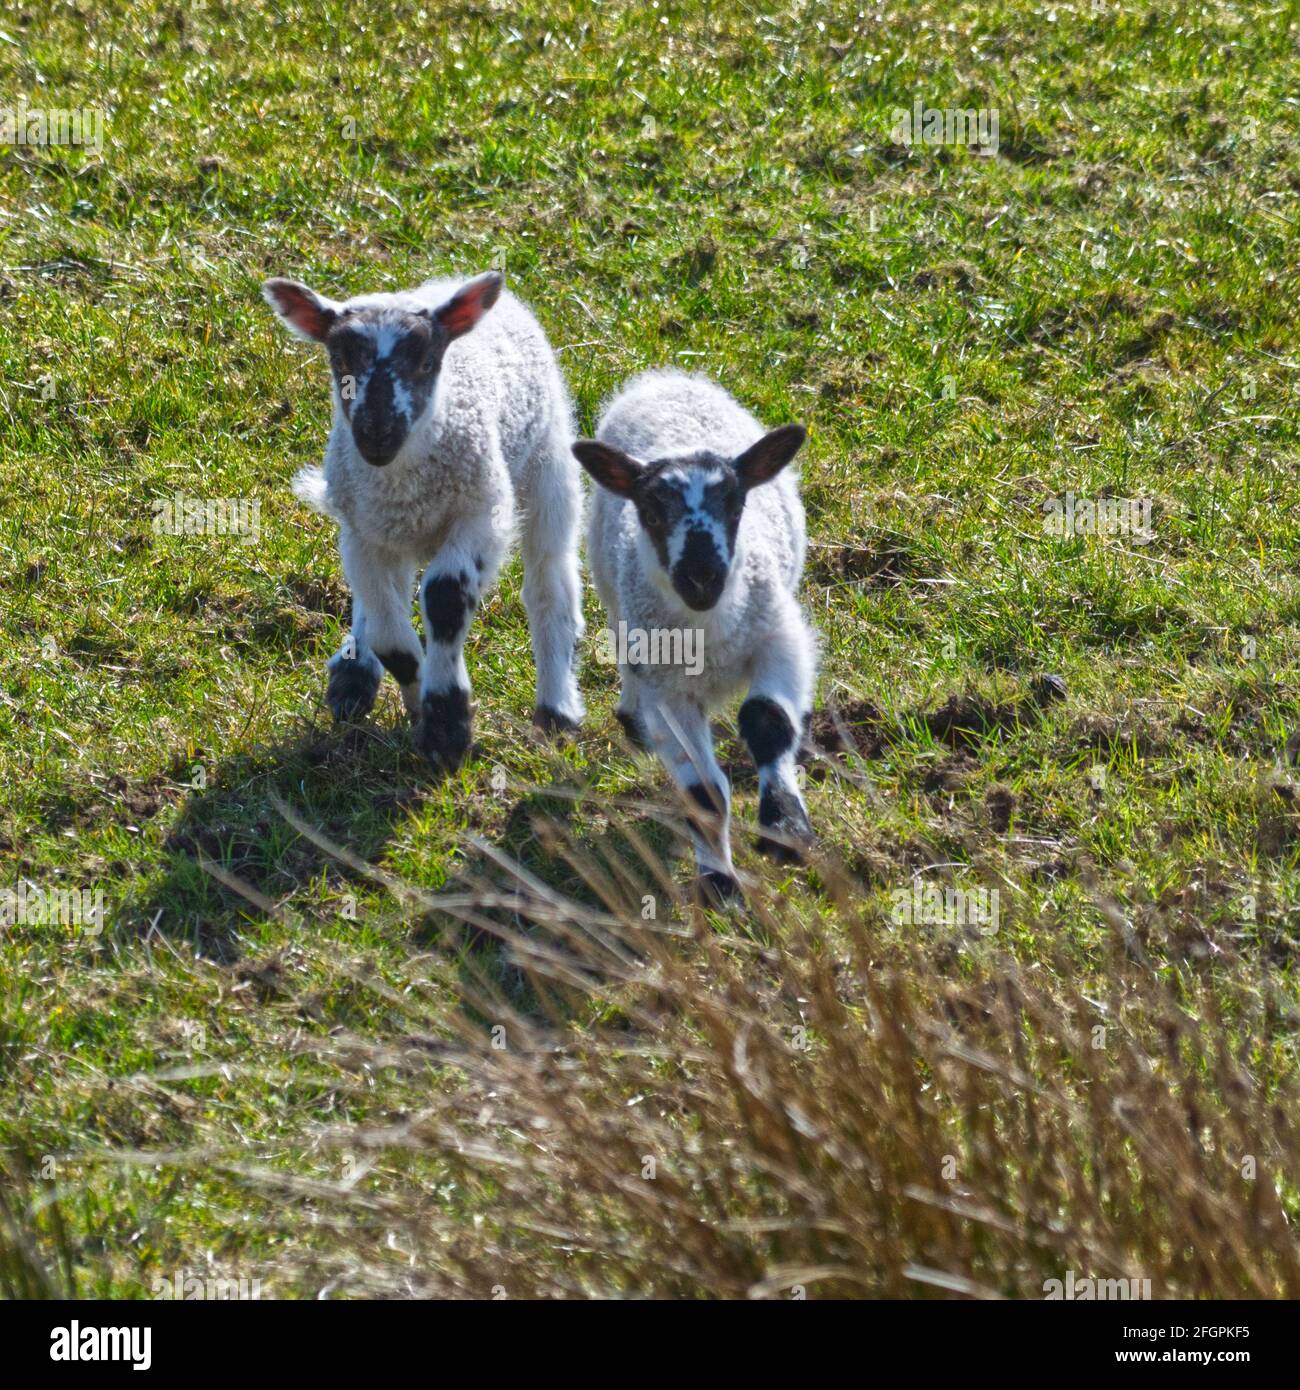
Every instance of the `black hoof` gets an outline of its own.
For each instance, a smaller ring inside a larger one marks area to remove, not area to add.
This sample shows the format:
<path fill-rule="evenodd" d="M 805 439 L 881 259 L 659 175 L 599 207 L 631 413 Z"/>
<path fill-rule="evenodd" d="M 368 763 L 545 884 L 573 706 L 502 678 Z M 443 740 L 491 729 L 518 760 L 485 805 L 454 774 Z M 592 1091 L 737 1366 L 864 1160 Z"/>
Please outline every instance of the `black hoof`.
<path fill-rule="evenodd" d="M 452 689 L 444 692 L 427 694 L 422 698 L 420 714 L 414 732 L 415 744 L 437 772 L 453 772 L 461 766 L 470 748 L 471 736 L 469 692 Z"/>
<path fill-rule="evenodd" d="M 639 749 L 646 749 L 648 745 L 639 722 L 635 716 L 621 709 L 616 711 L 616 717 L 621 726 L 628 741 L 631 745 Z"/>
<path fill-rule="evenodd" d="M 380 684 L 380 676 L 366 664 L 356 659 L 345 659 L 330 666 L 326 698 L 335 722 L 350 722 L 364 717 L 372 709 Z"/>
<path fill-rule="evenodd" d="M 802 863 L 815 838 L 805 808 L 796 796 L 780 788 L 768 788 L 761 797 L 759 812 L 760 833 L 756 845 L 760 852 L 780 863 Z"/>
<path fill-rule="evenodd" d="M 730 874 L 717 870 L 711 870 L 697 876 L 694 886 L 695 901 L 702 907 L 719 910 L 740 899 L 742 895 L 737 880 Z"/>
<path fill-rule="evenodd" d="M 545 736 L 558 737 L 575 734 L 579 728 L 578 722 L 550 707 L 537 705 L 533 715 L 533 726 Z"/>

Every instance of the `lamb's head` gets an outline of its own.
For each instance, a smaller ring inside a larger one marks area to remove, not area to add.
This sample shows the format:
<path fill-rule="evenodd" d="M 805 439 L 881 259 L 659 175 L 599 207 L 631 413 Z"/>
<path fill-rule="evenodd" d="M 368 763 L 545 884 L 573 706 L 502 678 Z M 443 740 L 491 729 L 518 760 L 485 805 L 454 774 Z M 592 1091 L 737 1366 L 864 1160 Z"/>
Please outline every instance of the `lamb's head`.
<path fill-rule="evenodd" d="M 349 423 L 358 452 L 370 465 L 385 466 L 397 455 L 413 427 L 430 408 L 445 351 L 450 343 L 471 329 L 498 298 L 504 279 L 498 272 L 487 272 L 467 282 L 441 307 L 412 309 L 404 296 L 371 295 L 344 302 L 331 301 L 298 282 L 272 278 L 263 285 L 264 296 L 282 320 L 298 336 L 325 346 L 333 374 L 336 401 Z"/>
<path fill-rule="evenodd" d="M 598 484 L 633 503 L 647 544 L 643 546 L 682 601 L 695 612 L 713 609 L 725 591 L 736 555 L 736 542 L 746 497 L 752 489 L 776 477 L 802 446 L 807 433 L 802 426 L 791 424 L 773 430 L 737 457 L 729 460 L 706 450 L 644 463 L 600 441 L 581 440 L 572 445 L 575 456 Z"/>

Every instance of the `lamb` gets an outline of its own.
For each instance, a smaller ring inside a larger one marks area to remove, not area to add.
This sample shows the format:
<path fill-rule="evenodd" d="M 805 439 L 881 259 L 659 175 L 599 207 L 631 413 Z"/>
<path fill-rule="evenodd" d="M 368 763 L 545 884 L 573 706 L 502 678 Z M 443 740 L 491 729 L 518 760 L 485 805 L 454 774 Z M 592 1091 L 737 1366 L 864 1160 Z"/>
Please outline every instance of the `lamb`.
<path fill-rule="evenodd" d="M 549 343 L 531 311 L 503 287 L 502 275 L 491 271 L 464 282 L 437 278 L 407 292 L 367 294 L 336 302 L 297 282 L 273 278 L 263 286 L 266 299 L 294 334 L 325 347 L 333 371 L 333 419 L 322 468 L 308 466 L 293 481 L 296 495 L 340 524 L 340 555 L 352 596 L 352 632 L 328 663 L 327 702 L 337 722 L 361 718 L 373 707 L 384 668 L 397 680 L 421 750 L 439 772 L 457 769 L 471 746 L 471 688 L 462 652 L 472 614 L 511 546 L 519 517 L 525 573 L 523 589 L 536 668 L 535 724 L 548 733 L 573 729 L 585 714 L 575 675 L 576 647 L 582 631 L 577 553 L 583 489 L 569 448 L 573 435 L 570 401 Z M 419 599 L 426 631 L 423 649 L 411 622 L 411 580 L 423 566 Z"/>
<path fill-rule="evenodd" d="M 729 846 L 730 800 L 728 783 L 714 756 L 708 714 L 737 689 L 749 684 L 737 721 L 760 774 L 759 848 L 780 858 L 798 858 L 814 837 L 796 778 L 797 747 L 811 710 L 817 660 L 816 640 L 795 598 L 806 551 L 806 520 L 793 471 L 784 471 L 806 438 L 801 425 L 786 425 L 768 432 L 720 386 L 700 375 L 657 369 L 630 380 L 604 410 L 595 439 L 575 442 L 573 452 L 599 485 L 590 518 L 587 557 L 621 654 L 619 718 L 631 736 L 649 744 L 702 815 L 691 814 L 700 895 L 708 902 L 721 902 L 738 892 Z M 696 626 L 694 649 L 704 655 L 689 666 L 645 659 L 646 650 L 684 650 L 690 643 L 653 643 L 647 634 Z"/>

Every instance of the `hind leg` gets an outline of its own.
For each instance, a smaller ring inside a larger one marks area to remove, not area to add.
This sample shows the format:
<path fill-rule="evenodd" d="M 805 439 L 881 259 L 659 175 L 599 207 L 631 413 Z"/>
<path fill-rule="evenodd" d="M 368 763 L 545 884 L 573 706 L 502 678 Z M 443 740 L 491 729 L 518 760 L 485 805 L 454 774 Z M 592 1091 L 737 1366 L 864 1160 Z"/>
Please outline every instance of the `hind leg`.
<path fill-rule="evenodd" d="M 639 684 L 640 679 L 631 667 L 625 665 L 620 667 L 621 688 L 619 701 L 615 714 L 629 742 L 640 749 L 648 747 L 645 724 L 641 711 L 641 694 Z"/>
<path fill-rule="evenodd" d="M 751 687 L 739 712 L 738 725 L 757 767 L 760 791 L 758 849 L 780 860 L 797 862 L 814 838 L 805 803 L 798 784 L 796 761 L 800 736 L 810 714 L 815 674 L 815 646 L 802 614 L 793 606 L 777 637 L 765 644 L 756 662 Z"/>
<path fill-rule="evenodd" d="M 557 427 L 532 468 L 533 487 L 527 499 L 521 534 L 521 549 L 524 568 L 523 599 L 527 611 L 536 669 L 536 696 L 534 722 L 545 732 L 576 728 L 586 712 L 576 679 L 577 645 L 584 629 L 578 561 L 578 536 L 583 502 L 577 466 L 569 451 L 567 430 Z"/>
<path fill-rule="evenodd" d="M 648 741 L 667 768 L 673 780 L 693 804 L 687 816 L 694 846 L 697 872 L 696 895 L 708 905 L 717 905 L 739 894 L 729 844 L 730 808 L 730 785 L 716 759 L 707 715 L 700 706 L 680 700 L 663 705 L 649 696 L 641 702 L 640 716 Z"/>

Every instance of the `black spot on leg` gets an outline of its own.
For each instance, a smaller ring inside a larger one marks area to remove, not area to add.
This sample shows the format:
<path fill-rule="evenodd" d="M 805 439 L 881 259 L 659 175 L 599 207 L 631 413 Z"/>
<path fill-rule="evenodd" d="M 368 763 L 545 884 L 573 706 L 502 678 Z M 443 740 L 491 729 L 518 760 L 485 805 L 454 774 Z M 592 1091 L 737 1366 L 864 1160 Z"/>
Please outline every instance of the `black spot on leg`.
<path fill-rule="evenodd" d="M 405 651 L 396 650 L 388 653 L 380 652 L 376 653 L 380 661 L 401 685 L 406 686 L 413 682 L 418 673 L 419 665 L 417 659 Z"/>
<path fill-rule="evenodd" d="M 770 786 L 764 790 L 760 799 L 759 814 L 760 833 L 757 842 L 758 850 L 776 861 L 786 863 L 798 863 L 803 861 L 805 848 L 811 845 L 815 837 L 804 805 L 793 791 L 777 786 Z"/>
<path fill-rule="evenodd" d="M 687 786 L 686 792 L 695 803 L 703 810 L 715 815 L 721 815 L 725 804 L 725 796 L 720 788 L 703 783 L 697 783 Z"/>
<path fill-rule="evenodd" d="M 451 643 L 459 637 L 474 607 L 475 602 L 469 575 L 462 571 L 457 575 L 446 574 L 433 576 L 426 582 L 423 593 L 423 604 L 426 623 L 433 639 L 443 643 Z"/>
<path fill-rule="evenodd" d="M 741 734 L 749 748 L 756 764 L 761 767 L 777 760 L 795 745 L 795 731 L 789 718 L 781 707 L 768 697 L 756 696 L 745 701 L 739 712 L 738 723 Z"/>
<path fill-rule="evenodd" d="M 643 732 L 639 721 L 635 715 L 623 709 L 618 709 L 615 716 L 623 729 L 625 735 L 630 743 L 637 748 L 644 749 L 648 747 L 648 742 Z"/>
<path fill-rule="evenodd" d="M 684 788 L 688 796 L 711 821 L 722 816 L 726 803 L 724 788 L 704 783 L 695 783 Z M 709 838 L 709 821 L 692 813 L 687 816 L 688 823 L 695 834 L 706 840 Z"/>

